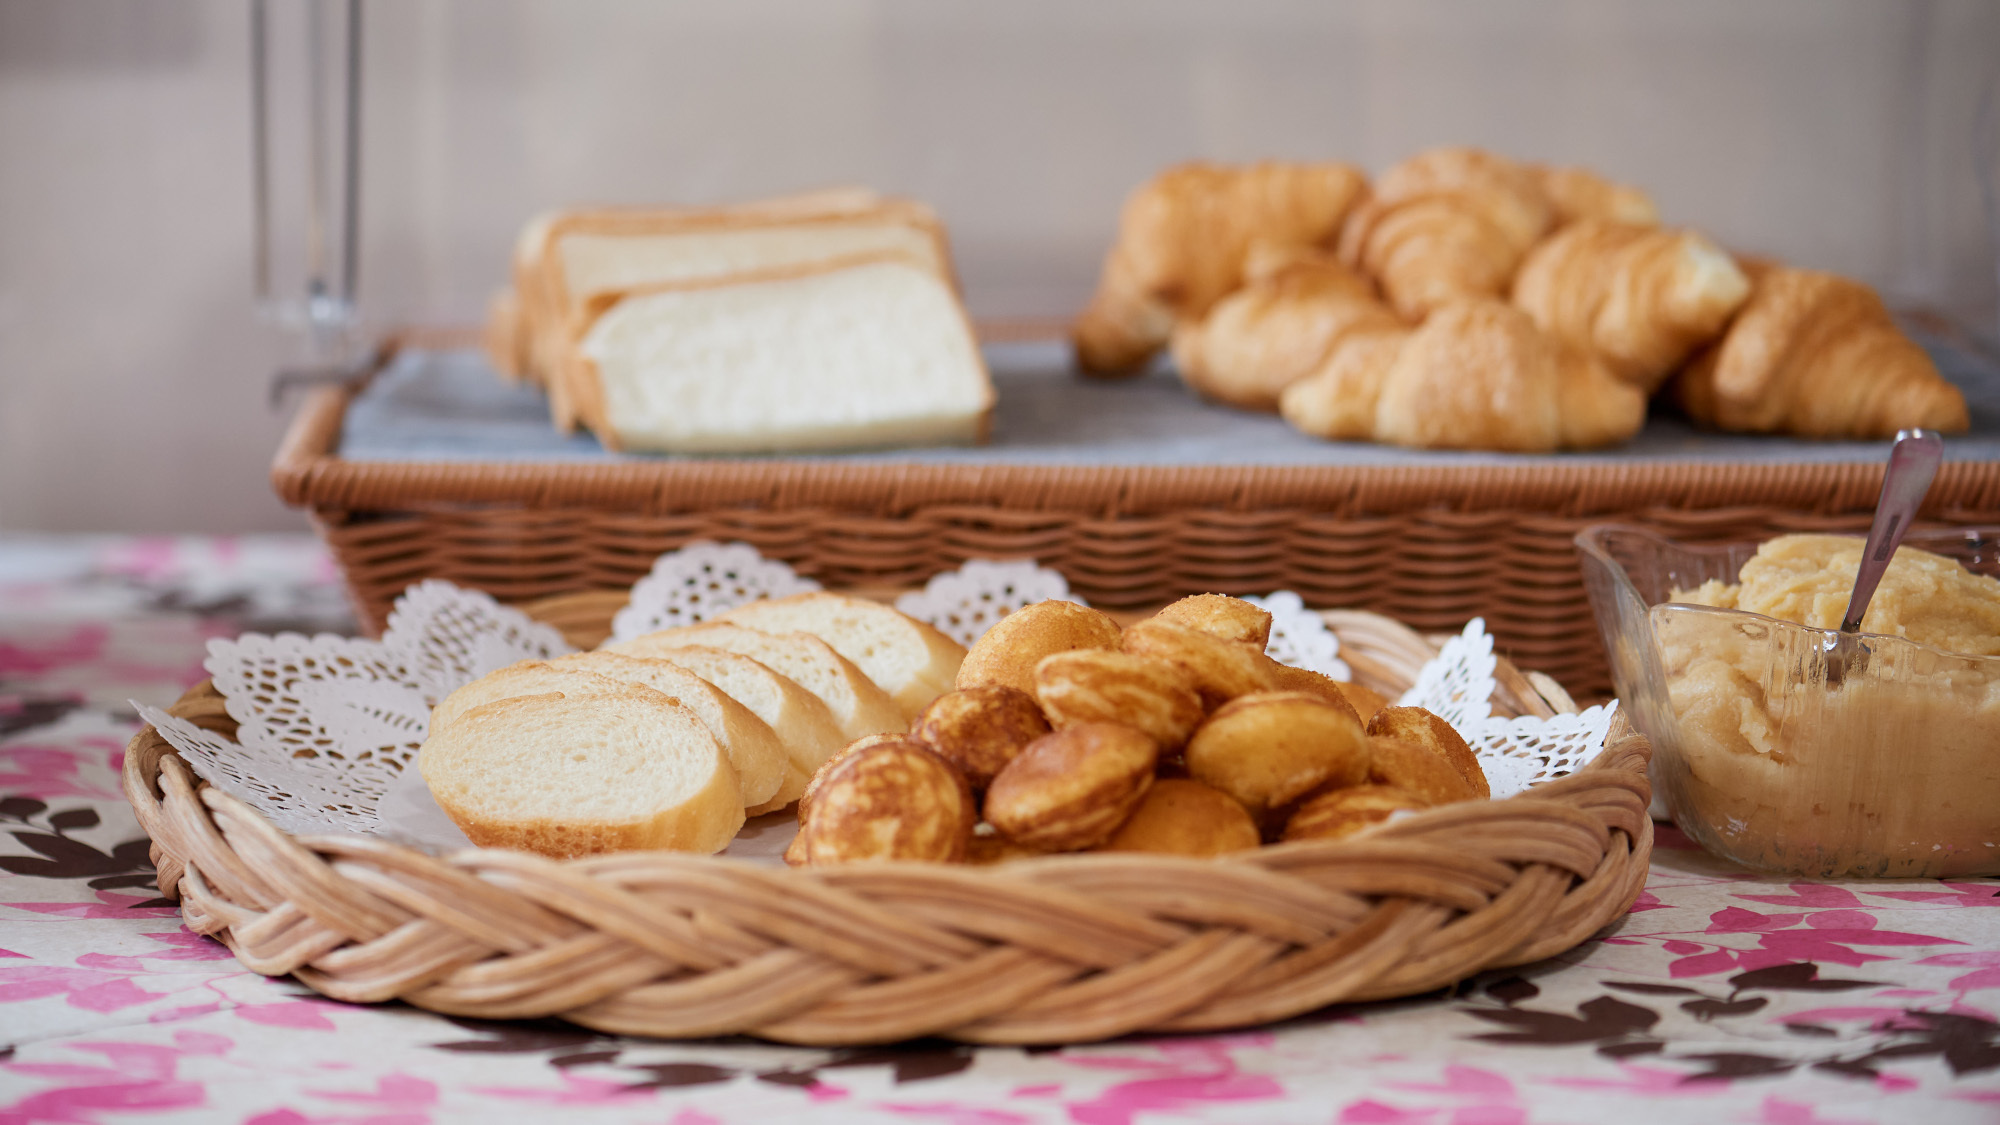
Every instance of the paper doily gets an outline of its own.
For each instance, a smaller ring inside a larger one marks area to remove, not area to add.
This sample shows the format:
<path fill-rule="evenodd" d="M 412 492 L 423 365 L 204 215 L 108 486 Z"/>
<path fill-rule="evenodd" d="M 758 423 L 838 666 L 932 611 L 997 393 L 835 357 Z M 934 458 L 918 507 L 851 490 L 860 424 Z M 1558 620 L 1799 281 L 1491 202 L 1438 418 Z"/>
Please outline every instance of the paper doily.
<path fill-rule="evenodd" d="M 552 657 L 572 650 L 555 630 L 480 593 L 431 579 L 410 588 L 394 605 L 382 641 L 332 636 L 247 634 L 234 640 L 211 640 L 204 665 L 238 728 L 236 741 L 224 740 L 149 707 L 141 711 L 199 777 L 253 806 L 279 828 L 292 833 L 354 832 L 384 834 L 379 808 L 386 791 L 408 770 L 427 733 L 431 707 L 446 693 L 494 669 L 524 659 Z"/>
<path fill-rule="evenodd" d="M 661 630 L 699 623 L 737 606 L 763 598 L 774 598 L 821 589 L 818 583 L 801 576 L 783 562 L 766 559 L 748 544 L 698 541 L 659 557 L 648 575 L 634 585 L 628 604 L 613 617 L 611 640 L 623 641 Z"/>
<path fill-rule="evenodd" d="M 902 594 L 894 604 L 899 611 L 928 623 L 963 645 L 970 646 L 1002 617 L 1025 606 L 1048 600 L 1064 600 L 1087 606 L 1085 599 L 1071 592 L 1061 573 L 1040 566 L 1033 560 L 1004 561 L 969 560 L 958 570 L 941 573 L 930 578 L 923 590 Z"/>
<path fill-rule="evenodd" d="M 1492 639 L 1484 630 L 1483 618 L 1473 618 L 1459 634 L 1445 643 L 1437 655 L 1421 668 L 1415 684 L 1397 700 L 1399 706 L 1421 706 L 1445 719 L 1469 741 L 1491 715 L 1490 700 L 1496 688 L 1495 675 L 1497 668 Z"/>
<path fill-rule="evenodd" d="M 248 803 L 284 831 L 301 835 L 350 831 L 442 847 L 463 845 L 411 821 L 410 809 L 428 799 L 411 765 L 427 733 L 430 707 L 453 689 L 499 666 L 570 651 L 557 632 L 484 595 L 435 580 L 414 585 L 397 601 L 382 641 L 288 634 L 211 641 L 206 667 L 239 728 L 237 741 L 223 739 L 154 708 L 134 704 L 202 779 Z M 1478 753 L 1496 799 L 1573 771 L 1601 749 L 1615 704 L 1548 720 L 1492 718 L 1495 661 L 1492 641 L 1477 618 L 1425 665 L 1401 704 L 1424 706 L 1446 718 Z M 742 544 L 699 543 L 661 558 L 619 617 L 627 636 L 699 620 L 756 598 L 816 589 L 817 585 Z M 969 643 L 1006 612 L 1047 598 L 1076 599 L 1059 573 L 1028 562 L 973 561 L 899 600 L 898 607 Z M 1345 680 L 1337 639 L 1295 594 L 1281 591 L 1255 601 L 1274 613 L 1272 657 Z"/>
<path fill-rule="evenodd" d="M 1350 668 L 1339 657 L 1339 640 L 1320 616 L 1306 607 L 1300 594 L 1282 589 L 1264 597 L 1247 597 L 1242 599 L 1263 608 L 1272 614 L 1272 629 L 1266 652 L 1273 659 L 1288 665 L 1317 672 L 1339 681 L 1352 679 Z"/>

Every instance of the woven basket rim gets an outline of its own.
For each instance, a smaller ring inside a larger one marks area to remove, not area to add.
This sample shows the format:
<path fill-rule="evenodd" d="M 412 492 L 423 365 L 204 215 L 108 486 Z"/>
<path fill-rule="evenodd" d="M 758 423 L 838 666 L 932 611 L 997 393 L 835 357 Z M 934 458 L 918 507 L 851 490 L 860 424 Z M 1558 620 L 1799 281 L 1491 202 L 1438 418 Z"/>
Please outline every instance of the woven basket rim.
<path fill-rule="evenodd" d="M 1280 844 L 1219 858 L 1110 853 L 1037 857 L 992 868 L 914 863 L 783 869 L 729 857 L 637 852 L 560 861 L 477 847 L 443 856 L 363 836 L 288 836 L 236 798 L 201 783 L 150 725 L 129 742 L 121 781 L 152 846 L 162 894 L 179 900 L 189 928 L 222 939 L 250 969 L 288 975 L 337 1000 L 401 1000 L 439 1012 L 494 1018 L 555 1016 L 605 1031 L 679 1038 L 739 1032 L 785 1042 L 848 1046 L 936 1034 L 975 1042 L 1072 1043 L 1140 1031 L 1217 1030 L 1266 1023 L 1333 1003 L 1422 993 L 1480 971 L 1556 955 L 1625 914 L 1643 887 L 1652 836 L 1645 771 L 1651 746 L 1619 716 L 1604 749 L 1579 771 L 1510 798 L 1427 809 L 1357 839 Z M 220 696 L 204 680 L 168 710 L 199 725 L 234 733 Z M 772 891 L 815 912 L 811 924 L 787 916 Z M 1219 974 L 1244 986 L 1223 996 L 1209 987 Z M 1016 902 L 1005 920 L 994 917 L 995 897 Z"/>
<path fill-rule="evenodd" d="M 411 329 L 389 334 L 356 379 L 310 390 L 288 427 L 270 466 L 272 487 L 289 506 L 344 511 L 471 505 L 576 508 L 651 513 L 752 505 L 772 510 L 827 508 L 892 515 L 939 505 L 981 505 L 1012 511 L 1101 512 L 1124 516 L 1178 513 L 1191 507 L 1247 512 L 1306 509 L 1385 514 L 1442 506 L 1466 510 L 1506 508 L 1570 515 L 1622 512 L 1651 504 L 1705 509 L 1757 505 L 1818 511 L 1872 508 L 1882 470 L 1877 462 L 1684 462 L 1577 463 L 1542 457 L 1517 463 L 1420 466 L 1289 465 L 1031 465 L 872 463 L 730 458 L 588 462 L 350 461 L 337 455 L 341 430 L 352 399 L 404 349 L 464 345 L 464 329 Z M 1952 461 L 1941 467 L 1924 510 L 2000 507 L 2000 462 Z"/>

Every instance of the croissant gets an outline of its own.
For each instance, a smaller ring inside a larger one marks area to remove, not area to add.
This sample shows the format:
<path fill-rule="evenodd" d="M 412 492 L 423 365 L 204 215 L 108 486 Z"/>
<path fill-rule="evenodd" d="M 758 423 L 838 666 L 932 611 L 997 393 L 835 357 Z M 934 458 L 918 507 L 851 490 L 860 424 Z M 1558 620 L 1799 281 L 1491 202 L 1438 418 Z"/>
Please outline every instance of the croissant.
<path fill-rule="evenodd" d="M 1338 247 L 1342 261 L 1376 279 L 1394 310 L 1415 321 L 1441 305 L 1461 299 L 1504 296 L 1524 253 L 1552 225 L 1553 211 L 1536 175 L 1524 166 L 1473 148 L 1442 148 L 1426 151 L 1392 168 L 1378 182 L 1373 198 L 1357 209 L 1342 229 Z"/>
<path fill-rule="evenodd" d="M 1969 418 L 1963 394 L 1941 376 L 1924 350 L 1900 331 L 1876 292 L 1861 283 L 1823 272 L 1762 266 L 1751 269 L 1752 294 L 1721 341 L 1697 357 L 1676 382 L 1676 398 L 1697 422 L 1725 430 L 1786 433 L 1817 438 L 1883 438 L 1910 426 L 1955 433 L 1969 428 Z"/>
<path fill-rule="evenodd" d="M 1651 394 L 1694 350 L 1716 338 L 1749 295 L 1750 282 L 1729 255 L 1700 234 L 1584 218 L 1563 228 L 1531 250 L 1514 282 L 1513 299 L 1540 327 L 1568 345 L 1595 351 L 1618 374 Z"/>
<path fill-rule="evenodd" d="M 1092 374 L 1117 375 L 1135 372 L 1167 342 L 1175 318 L 1198 317 L 1242 283 L 1245 260 L 1253 246 L 1319 245 L 1335 238 L 1349 212 L 1366 192 L 1366 178 L 1354 167 L 1335 163 L 1309 164 L 1268 162 L 1236 167 L 1197 162 L 1170 168 L 1134 192 L 1122 210 L 1118 240 L 1107 259 L 1095 296 L 1071 329 L 1079 367 Z"/>
<path fill-rule="evenodd" d="M 1257 279 L 1217 303 L 1203 319 L 1180 322 L 1172 334 L 1172 349 L 1177 369 L 1191 388 L 1208 397 L 1244 408 L 1276 412 L 1281 390 L 1317 367 L 1349 333 L 1402 328 L 1401 322 L 1376 296 L 1370 283 L 1324 255 L 1297 260 Z"/>
<path fill-rule="evenodd" d="M 1324 437 L 1367 438 L 1413 447 L 1536 452 L 1612 445 L 1635 434 L 1644 422 L 1646 396 L 1586 351 L 1564 345 L 1536 327 L 1528 315 L 1501 300 L 1466 300 L 1442 307 L 1403 340 L 1361 337 L 1339 347 L 1323 367 L 1284 390 L 1280 412 L 1299 429 Z"/>
<path fill-rule="evenodd" d="M 1536 177 L 1553 211 L 1554 223 L 1558 227 L 1583 219 L 1599 219 L 1639 226 L 1655 226 L 1659 221 L 1655 202 L 1638 188 L 1613 182 L 1583 168 L 1531 165 L 1531 171 Z"/>

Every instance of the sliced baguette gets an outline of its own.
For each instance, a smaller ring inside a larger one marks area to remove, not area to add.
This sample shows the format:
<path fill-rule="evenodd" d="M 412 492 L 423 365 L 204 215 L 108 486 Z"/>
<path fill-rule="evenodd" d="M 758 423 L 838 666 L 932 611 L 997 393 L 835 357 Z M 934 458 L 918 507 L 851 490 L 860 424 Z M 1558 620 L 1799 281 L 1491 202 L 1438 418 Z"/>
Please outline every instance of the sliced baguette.
<path fill-rule="evenodd" d="M 798 799 L 815 771 L 848 743 L 825 703 L 796 682 L 749 657 L 724 649 L 698 645 L 679 645 L 659 634 L 619 644 L 605 650 L 667 659 L 697 674 L 744 705 L 776 732 L 789 758 L 789 772 L 768 806 L 781 807 Z M 752 813 L 769 810 L 753 808 Z"/>
<path fill-rule="evenodd" d="M 907 718 L 913 718 L 938 696 L 954 689 L 957 672 L 967 650 L 942 632 L 887 605 L 869 599 L 816 590 L 779 599 L 759 600 L 723 613 L 718 619 L 771 633 L 798 631 L 819 636 L 891 696 Z"/>
<path fill-rule="evenodd" d="M 723 649 L 749 657 L 796 682 L 826 705 L 843 738 L 848 741 L 870 734 L 906 730 L 907 722 L 893 700 L 858 668 L 819 638 L 803 632 L 773 634 L 718 621 L 664 630 L 639 639 L 654 650 L 675 645 L 699 645 Z M 635 655 L 645 654 L 626 643 L 606 647 Z"/>
<path fill-rule="evenodd" d="M 857 259 L 746 280 L 625 293 L 592 322 L 573 350 L 561 375 L 569 409 L 610 449 L 679 453 L 792 452 L 983 441 L 995 395 L 981 355 L 957 296 L 939 275 L 899 256 Z"/>
<path fill-rule="evenodd" d="M 620 684 L 605 694 L 546 693 L 497 700 L 465 709 L 431 734 L 419 752 L 417 765 L 435 800 L 476 846 L 515 848 L 560 858 L 623 850 L 656 849 L 712 853 L 726 846 L 744 823 L 744 808 L 738 777 L 719 744 L 690 709 L 647 687 Z"/>
<path fill-rule="evenodd" d="M 576 696 L 607 695 L 634 684 L 651 688 L 693 711 L 719 743 L 737 771 L 746 806 L 760 806 L 778 792 L 791 765 L 775 734 L 753 714 L 697 675 L 661 661 L 609 654 L 585 653 L 546 662 L 530 660 L 503 667 L 452 692 L 433 711 L 430 730 L 434 733 L 458 721 L 468 710 L 504 699 L 555 692 Z"/>
<path fill-rule="evenodd" d="M 621 681 L 651 687 L 689 707 L 719 741 L 741 777 L 745 803 L 755 812 L 782 792 L 792 770 L 789 756 L 775 730 L 740 702 L 690 669 L 666 660 L 606 652 L 585 652 L 567 655 L 550 662 L 556 668 L 577 668 Z"/>

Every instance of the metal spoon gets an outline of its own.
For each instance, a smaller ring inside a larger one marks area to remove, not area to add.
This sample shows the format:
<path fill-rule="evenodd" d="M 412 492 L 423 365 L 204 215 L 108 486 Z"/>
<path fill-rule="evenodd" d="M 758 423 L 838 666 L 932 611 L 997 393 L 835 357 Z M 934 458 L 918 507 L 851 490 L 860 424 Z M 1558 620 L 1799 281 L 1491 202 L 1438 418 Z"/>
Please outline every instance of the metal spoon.
<path fill-rule="evenodd" d="M 1892 450 L 1851 597 L 1837 636 L 1828 643 L 1826 656 L 1828 686 L 1839 685 L 1867 651 L 1854 637 L 1859 634 L 1866 610 L 1894 554 L 1915 517 L 1941 463 L 1943 448 L 1941 436 L 1932 430 L 1914 429 L 1899 431 Z"/>

